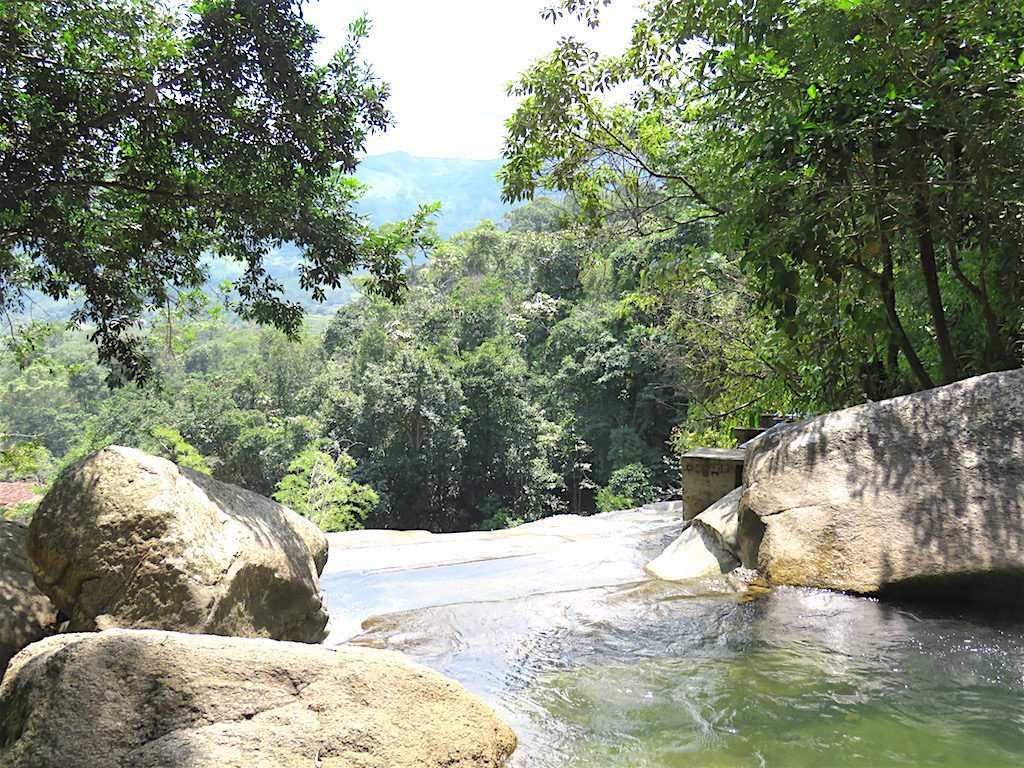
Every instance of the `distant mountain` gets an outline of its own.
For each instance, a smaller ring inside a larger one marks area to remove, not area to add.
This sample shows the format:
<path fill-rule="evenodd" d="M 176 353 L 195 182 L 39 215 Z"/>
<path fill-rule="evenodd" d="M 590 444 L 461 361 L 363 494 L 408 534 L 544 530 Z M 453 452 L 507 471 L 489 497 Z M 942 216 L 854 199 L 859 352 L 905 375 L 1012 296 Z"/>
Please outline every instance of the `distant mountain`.
<path fill-rule="evenodd" d="M 369 188 L 357 208 L 377 226 L 409 217 L 419 205 L 439 201 L 443 206 L 437 218 L 438 233 L 444 238 L 473 227 L 484 218 L 499 222 L 511 208 L 501 202 L 499 185 L 496 175 L 501 166 L 500 159 L 483 161 L 462 159 L 416 157 L 403 151 L 366 157 L 357 168 L 357 178 Z M 298 267 L 302 256 L 293 244 L 286 244 L 268 254 L 266 264 L 269 274 L 283 285 L 285 298 L 300 302 L 311 315 L 330 315 L 353 298 L 356 290 L 347 282 L 339 289 L 329 290 L 323 303 L 314 302 L 299 286 Z M 55 301 L 33 291 L 29 296 L 32 312 L 25 315 L 34 319 L 67 320 L 78 302 L 74 300 Z M 243 274 L 242 264 L 211 257 L 207 262 L 210 276 L 207 286 L 212 288 L 225 280 L 236 280 Z"/>
<path fill-rule="evenodd" d="M 359 165 L 355 176 L 369 188 L 358 208 L 377 225 L 409 217 L 422 204 L 438 201 L 443 205 L 437 220 L 439 234 L 444 238 L 471 228 L 484 218 L 499 222 L 511 207 L 501 202 L 500 187 L 496 175 L 502 164 L 501 160 L 478 160 L 417 157 L 404 152 L 367 156 Z"/>

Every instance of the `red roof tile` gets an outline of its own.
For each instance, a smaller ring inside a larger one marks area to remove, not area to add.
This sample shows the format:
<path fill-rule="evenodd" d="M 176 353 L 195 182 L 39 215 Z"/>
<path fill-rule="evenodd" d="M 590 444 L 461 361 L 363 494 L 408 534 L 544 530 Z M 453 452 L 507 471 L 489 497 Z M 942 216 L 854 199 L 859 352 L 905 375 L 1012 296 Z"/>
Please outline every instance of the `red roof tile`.
<path fill-rule="evenodd" d="M 38 500 L 40 496 L 37 491 L 37 486 L 35 483 L 27 482 L 0 482 L 0 508 L 7 508 L 17 506 L 18 504 L 32 502 Z"/>

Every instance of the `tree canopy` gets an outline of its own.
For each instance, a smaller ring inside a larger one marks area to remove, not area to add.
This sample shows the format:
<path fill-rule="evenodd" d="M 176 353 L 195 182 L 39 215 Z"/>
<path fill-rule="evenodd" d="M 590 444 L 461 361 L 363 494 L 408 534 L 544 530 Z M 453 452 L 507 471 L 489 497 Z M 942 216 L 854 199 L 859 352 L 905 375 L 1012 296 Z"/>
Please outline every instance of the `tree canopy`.
<path fill-rule="evenodd" d="M 386 91 L 358 56 L 366 22 L 354 22 L 348 44 L 324 67 L 314 63 L 315 34 L 294 3 L 215 0 L 169 11 L 144 0 L 62 1 L 50 3 L 11 2 L 0 8 L 0 174 L 0 302 L 9 311 L 39 295 L 82 294 L 76 330 L 56 328 L 32 356 L 0 355 L 0 477 L 46 482 L 67 462 L 112 442 L 138 446 L 288 503 L 332 530 L 366 525 L 444 531 L 506 526 L 564 511 L 589 513 L 670 496 L 678 482 L 676 458 L 696 445 L 731 445 L 736 426 L 754 426 L 765 411 L 809 415 L 1022 364 L 1024 338 L 1024 13 L 1010 0 L 650 0 L 634 25 L 632 42 L 619 56 L 601 56 L 570 37 L 510 88 L 522 101 L 509 121 L 502 181 L 508 201 L 558 189 L 562 199 L 540 199 L 433 246 L 426 261 L 398 256 L 424 242 L 428 206 L 406 222 L 373 231 L 352 210 L 358 187 L 350 176 L 367 132 L 387 128 Z M 301 310 L 269 275 L 267 266 L 299 258 L 299 283 L 315 297 L 359 267 L 352 302 L 300 329 Z M 245 267 L 234 287 L 213 298 L 200 292 L 208 255 Z M 607 0 L 565 0 L 548 15 L 575 14 L 596 25 Z M 94 342 L 115 376 L 141 380 L 145 386 L 110 392 L 90 355 Z"/>
<path fill-rule="evenodd" d="M 139 343 L 141 321 L 150 311 L 163 309 L 204 282 L 203 256 L 220 256 L 244 265 L 244 275 L 235 283 L 233 309 L 243 317 L 296 334 L 303 316 L 300 304 L 286 300 L 263 264 L 268 251 L 286 242 L 301 249 L 300 285 L 317 299 L 357 268 L 366 268 L 379 292 L 394 296 L 403 281 L 402 261 L 395 254 L 414 240 L 423 216 L 383 233 L 373 231 L 352 210 L 359 188 L 351 176 L 368 133 L 388 127 L 387 89 L 360 58 L 359 43 L 369 29 L 365 18 L 352 23 L 347 44 L 323 66 L 314 61 L 318 31 L 304 20 L 296 0 L 202 0 L 186 7 L 143 0 L 11 0 L 0 5 L 0 309 L 15 312 L 36 292 L 57 299 L 74 295 L 82 301 L 72 320 L 88 328 L 102 359 L 123 379 L 145 379 L 151 366 Z"/>
<path fill-rule="evenodd" d="M 693 346 L 689 325 L 673 331 L 671 304 L 633 295 L 636 256 L 630 246 L 602 244 L 574 231 L 553 229 L 560 213 L 541 203 L 511 217 L 507 233 L 487 222 L 438 246 L 428 262 L 409 267 L 405 300 L 397 305 L 380 296 L 361 297 L 324 321 L 322 333 L 305 328 L 299 341 L 291 342 L 274 330 L 259 330 L 218 308 L 147 327 L 147 342 L 158 376 L 143 386 L 108 390 L 82 331 L 57 330 L 45 340 L 45 352 L 24 369 L 0 353 L 0 448 L 21 453 L 0 459 L 0 479 L 51 479 L 60 467 L 111 443 L 135 446 L 280 500 L 330 529 L 366 526 L 443 531 L 502 526 L 566 511 L 594 512 L 604 485 L 603 503 L 643 504 L 676 484 L 670 440 L 690 405 L 682 388 L 683 350 Z M 607 262 L 600 270 L 586 265 L 586 253 L 599 253 Z"/>
<path fill-rule="evenodd" d="M 1024 26 L 1019 4 L 1003 0 L 773 0 L 748 4 L 722 0 L 653 1 L 634 26 L 631 46 L 620 56 L 604 58 L 569 38 L 511 87 L 524 100 L 509 123 L 503 177 L 507 199 L 522 199 L 540 187 L 566 190 L 574 196 L 584 220 L 617 224 L 639 235 L 661 231 L 685 236 L 707 226 L 709 247 L 684 246 L 669 252 L 672 260 L 687 252 L 702 263 L 710 250 L 725 254 L 776 326 L 774 362 L 810 407 L 837 407 L 1020 364 L 1024 332 L 1024 278 L 1022 205 Z M 559 10 L 599 22 L 601 2 L 569 0 Z"/>

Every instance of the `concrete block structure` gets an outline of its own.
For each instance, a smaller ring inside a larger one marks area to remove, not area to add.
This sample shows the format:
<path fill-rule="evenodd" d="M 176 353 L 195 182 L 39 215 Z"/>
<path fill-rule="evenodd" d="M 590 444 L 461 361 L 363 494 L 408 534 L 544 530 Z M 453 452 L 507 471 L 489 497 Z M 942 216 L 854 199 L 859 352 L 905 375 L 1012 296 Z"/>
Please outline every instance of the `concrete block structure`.
<path fill-rule="evenodd" d="M 730 492 L 741 485 L 745 451 L 741 449 L 698 448 L 685 453 L 682 458 L 683 516 L 686 520 L 691 519 Z"/>
<path fill-rule="evenodd" d="M 737 447 L 741 446 L 748 441 L 764 433 L 767 429 L 758 427 L 735 427 L 733 430 L 733 436 Z"/>

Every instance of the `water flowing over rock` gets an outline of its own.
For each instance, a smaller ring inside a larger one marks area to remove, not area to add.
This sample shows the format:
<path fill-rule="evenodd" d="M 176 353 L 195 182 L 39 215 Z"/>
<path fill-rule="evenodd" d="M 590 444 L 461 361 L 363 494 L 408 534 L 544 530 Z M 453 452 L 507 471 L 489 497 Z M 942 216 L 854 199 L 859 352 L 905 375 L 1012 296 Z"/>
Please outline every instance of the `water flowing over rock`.
<path fill-rule="evenodd" d="M 393 652 L 358 648 L 331 649 L 296 643 L 183 634 L 151 630 L 112 630 L 98 633 L 58 635 L 36 643 L 14 658 L 0 691 L 0 763 L 8 768 L 63 766 L 67 768 L 401 768 L 498 768 L 515 746 L 515 736 L 486 705 L 456 683 Z"/>
<path fill-rule="evenodd" d="M 748 447 L 740 512 L 745 565 L 756 565 L 773 583 L 828 588 L 863 594 L 893 594 L 1003 602 L 1024 602 L 1024 443 L 1024 369 L 977 377 L 925 392 L 850 408 L 766 433 Z"/>
<path fill-rule="evenodd" d="M 657 578 L 667 580 L 682 580 L 715 575 L 730 572 L 741 564 L 738 554 L 738 511 L 742 488 L 737 488 L 696 516 L 685 530 L 661 555 L 646 566 L 644 571 Z"/>
<path fill-rule="evenodd" d="M 70 619 L 71 632 L 118 627 L 149 628 L 309 642 L 321 642 L 328 616 L 321 597 L 318 577 L 326 562 L 327 538 L 311 522 L 271 500 L 137 450 L 113 446 L 70 466 L 58 479 L 39 506 L 28 529 L 27 550 L 37 584 Z"/>
<path fill-rule="evenodd" d="M 557 515 L 509 529 L 441 534 L 413 531 L 352 531 L 328 534 L 332 556 L 320 582 L 331 603 L 331 633 L 326 643 L 343 643 L 363 631 L 363 623 L 372 616 L 477 599 L 495 600 L 495 593 L 481 599 L 475 579 L 481 563 L 487 563 L 487 569 L 508 569 L 509 576 L 496 582 L 501 598 L 539 593 L 553 589 L 562 591 L 583 589 L 593 586 L 636 582 L 644 580 L 643 566 L 677 537 L 681 526 L 681 503 L 663 502 L 639 508 L 585 516 Z"/>
<path fill-rule="evenodd" d="M 34 582 L 27 560 L 25 549 L 26 526 L 14 521 L 0 520 L 0 678 L 11 657 L 24 647 L 52 632 L 56 621 L 56 609 L 47 597 L 39 591 Z"/>
<path fill-rule="evenodd" d="M 681 516 L 637 510 L 530 523 L 511 530 L 454 534 L 330 533 L 332 553 L 322 581 L 336 627 L 327 641 L 398 650 L 465 685 L 494 706 L 520 739 L 510 768 L 678 768 L 682 766 L 826 766 L 830 768 L 933 765 L 948 768 L 1021 768 L 1024 732 L 1020 727 L 1024 689 L 1024 618 L 1016 608 L 927 605 L 861 599 L 829 591 L 787 587 L 741 592 L 732 586 L 743 571 L 677 582 L 645 578 L 643 568 L 681 533 Z"/>

